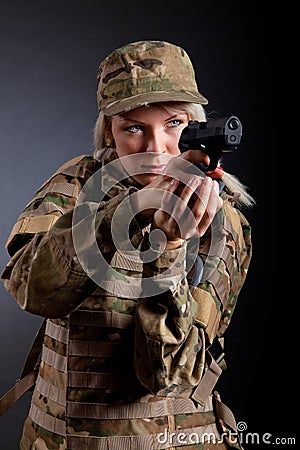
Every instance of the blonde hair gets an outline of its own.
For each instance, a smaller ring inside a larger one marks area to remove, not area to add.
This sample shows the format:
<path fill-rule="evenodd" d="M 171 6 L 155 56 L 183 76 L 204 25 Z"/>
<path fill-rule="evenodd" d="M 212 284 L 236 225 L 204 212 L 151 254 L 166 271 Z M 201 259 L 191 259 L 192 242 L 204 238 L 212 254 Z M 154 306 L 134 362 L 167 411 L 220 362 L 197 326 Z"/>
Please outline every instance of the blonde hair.
<path fill-rule="evenodd" d="M 251 207 L 255 205 L 255 200 L 247 191 L 248 188 L 234 175 L 224 171 L 221 179 L 227 188 L 235 197 L 235 203 L 241 207 Z M 103 152 L 105 147 L 109 146 L 106 135 L 111 129 L 111 117 L 104 115 L 102 111 L 100 111 L 93 130 L 94 144 L 95 149 L 94 154 L 95 159 L 99 159 L 100 154 Z M 167 109 L 178 108 L 188 113 L 191 119 L 191 120 L 206 121 L 206 112 L 201 104 L 182 102 L 166 102 L 161 105 Z M 144 106 L 148 107 L 152 105 L 147 104 Z"/>

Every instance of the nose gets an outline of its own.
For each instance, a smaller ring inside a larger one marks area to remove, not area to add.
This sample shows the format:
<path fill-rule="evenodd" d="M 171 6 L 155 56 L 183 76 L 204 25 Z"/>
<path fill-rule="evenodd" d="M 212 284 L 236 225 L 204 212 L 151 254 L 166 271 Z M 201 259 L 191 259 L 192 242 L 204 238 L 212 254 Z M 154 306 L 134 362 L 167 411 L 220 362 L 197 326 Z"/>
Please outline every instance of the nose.
<path fill-rule="evenodd" d="M 146 145 L 146 152 L 164 153 L 165 151 L 165 145 L 164 140 L 162 134 L 157 131 L 151 131 L 148 136 L 147 138 Z"/>

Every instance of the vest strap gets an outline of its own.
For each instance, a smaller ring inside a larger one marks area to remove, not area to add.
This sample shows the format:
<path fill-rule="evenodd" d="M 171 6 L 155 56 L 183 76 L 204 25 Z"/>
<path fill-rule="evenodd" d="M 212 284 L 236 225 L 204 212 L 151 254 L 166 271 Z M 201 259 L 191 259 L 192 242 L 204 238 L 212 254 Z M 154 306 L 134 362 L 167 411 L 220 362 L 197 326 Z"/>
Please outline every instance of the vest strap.
<path fill-rule="evenodd" d="M 8 248 L 16 234 L 36 233 L 40 232 L 44 232 L 49 230 L 59 217 L 60 216 L 52 214 L 48 214 L 43 216 L 39 216 L 25 217 L 17 221 L 11 231 L 6 243 L 6 248 Z"/>
<path fill-rule="evenodd" d="M 35 385 L 36 388 L 39 393 L 61 406 L 66 406 L 66 393 L 64 389 L 61 389 L 52 384 L 47 381 L 39 374 L 38 373 L 37 379 Z"/>
<path fill-rule="evenodd" d="M 0 399 L 0 416 L 2 415 L 16 403 L 24 393 L 31 389 L 35 382 L 37 377 L 39 365 L 37 362 L 39 355 L 41 351 L 43 338 L 46 325 L 46 319 L 44 319 L 36 335 L 29 352 L 24 365 L 20 379 L 16 381 L 16 382 L 9 391 L 6 392 Z"/>
<path fill-rule="evenodd" d="M 109 327 L 122 329 L 126 329 L 134 323 L 134 316 L 128 314 L 120 313 L 116 311 L 95 311 L 79 309 L 70 316 L 71 325 L 75 325 L 88 326 Z"/>
<path fill-rule="evenodd" d="M 65 420 L 60 419 L 56 417 L 52 416 L 46 412 L 41 410 L 40 408 L 33 403 L 31 403 L 30 411 L 29 412 L 29 416 L 33 422 L 51 432 L 62 436 L 66 436 L 66 424 Z"/>
<path fill-rule="evenodd" d="M 214 398 L 216 410 L 216 416 L 217 416 L 219 420 L 221 420 L 230 428 L 236 433 L 237 431 L 237 427 L 235 418 L 232 412 L 229 407 L 219 400 L 218 395 L 218 393 L 214 393 Z"/>
<path fill-rule="evenodd" d="M 46 319 L 44 319 L 38 331 L 35 336 L 34 340 L 28 354 L 21 374 L 20 379 L 21 379 L 34 370 L 40 353 L 41 353 L 42 346 L 46 325 Z"/>
<path fill-rule="evenodd" d="M 50 349 L 44 345 L 43 345 L 41 358 L 44 363 L 48 365 L 53 367 L 59 371 L 65 373 L 67 373 L 67 357 L 63 355 L 58 354 L 56 351 Z"/>
<path fill-rule="evenodd" d="M 117 420 L 124 419 L 149 418 L 167 416 L 171 416 L 179 414 L 193 414 L 201 412 L 201 413 L 213 410 L 212 396 L 211 394 L 204 406 L 197 404 L 197 405 L 190 399 L 174 399 L 170 398 L 152 402 L 135 402 L 123 405 L 97 404 L 78 402 L 67 402 L 67 416 L 74 418 L 84 418 Z"/>
<path fill-rule="evenodd" d="M 206 333 L 211 344 L 216 335 L 221 315 L 221 313 L 217 308 L 215 303 L 210 293 L 202 288 L 196 287 L 192 290 L 192 294 L 198 305 L 198 310 L 196 319 L 206 331 Z"/>
<path fill-rule="evenodd" d="M 0 416 L 4 414 L 8 410 L 20 399 L 22 395 L 26 392 L 34 385 L 38 372 L 39 363 L 35 368 L 24 377 L 16 382 L 15 385 L 0 398 Z"/>
<path fill-rule="evenodd" d="M 105 342 L 89 341 L 73 340 L 69 340 L 69 356 L 94 357 L 105 358 L 112 357 L 116 351 L 121 352 L 123 344 L 116 342 Z"/>
<path fill-rule="evenodd" d="M 150 450 L 171 449 L 190 446 L 188 444 L 203 444 L 210 441 L 212 435 L 217 442 L 221 436 L 215 423 L 211 424 L 187 429 L 167 430 L 161 433 L 141 435 L 117 436 L 107 436 L 103 437 L 75 435 L 67 434 L 67 438 L 68 448 L 75 450 L 129 450 Z"/>
<path fill-rule="evenodd" d="M 211 393 L 218 380 L 218 379 L 222 372 L 223 371 L 208 351 L 206 353 L 208 358 L 210 361 L 209 365 L 204 374 L 199 384 L 198 384 L 191 397 L 193 399 L 200 404 L 204 405 L 208 397 Z"/>

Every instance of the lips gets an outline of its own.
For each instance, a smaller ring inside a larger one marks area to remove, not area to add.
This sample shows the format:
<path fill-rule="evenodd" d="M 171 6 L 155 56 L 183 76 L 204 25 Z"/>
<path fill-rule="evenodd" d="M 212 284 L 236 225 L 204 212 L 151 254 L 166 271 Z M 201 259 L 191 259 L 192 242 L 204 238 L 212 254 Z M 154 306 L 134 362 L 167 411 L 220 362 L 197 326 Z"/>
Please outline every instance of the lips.
<path fill-rule="evenodd" d="M 141 164 L 141 169 L 148 173 L 152 173 L 159 174 L 163 173 L 164 168 L 165 170 L 166 165 L 164 164 L 143 164 L 142 166 Z"/>

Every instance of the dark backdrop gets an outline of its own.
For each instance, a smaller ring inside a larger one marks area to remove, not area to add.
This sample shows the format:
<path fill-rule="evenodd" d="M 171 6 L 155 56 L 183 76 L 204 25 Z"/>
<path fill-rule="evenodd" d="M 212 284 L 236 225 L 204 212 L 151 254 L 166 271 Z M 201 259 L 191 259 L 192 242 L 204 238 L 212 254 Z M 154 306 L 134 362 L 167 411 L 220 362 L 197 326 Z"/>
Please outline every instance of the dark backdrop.
<path fill-rule="evenodd" d="M 239 150 L 224 159 L 225 169 L 239 176 L 256 200 L 258 205 L 252 210 L 244 212 L 252 224 L 254 251 L 252 265 L 227 334 L 226 348 L 228 368 L 218 386 L 222 399 L 232 407 L 238 421 L 244 421 L 249 432 L 260 434 L 260 444 L 245 446 L 250 449 L 263 447 L 262 440 L 263 433 L 272 433 L 273 439 L 293 436 L 295 431 L 291 413 L 294 373 L 291 368 L 292 351 L 290 317 L 293 313 L 289 300 L 280 291 L 283 268 L 279 253 L 282 242 L 279 238 L 278 222 L 280 213 L 275 174 L 276 158 L 272 157 L 279 149 L 276 105 L 281 91 L 277 89 L 281 69 L 278 61 L 277 16 L 273 10 L 262 11 L 252 3 L 246 8 L 243 2 L 165 2 L 152 2 L 57 1 L 13 1 L 0 3 L 0 152 L 1 156 L 0 231 L 0 263 L 3 268 L 8 260 L 5 242 L 18 215 L 40 185 L 65 161 L 79 154 L 92 152 L 92 131 L 97 115 L 96 95 L 96 75 L 98 63 L 115 48 L 132 41 L 143 39 L 169 40 L 188 50 L 195 67 L 200 91 L 210 100 L 207 111 L 224 115 L 235 112 L 243 122 L 243 137 Z M 0 394 L 4 393 L 19 375 L 24 359 L 41 319 L 22 311 L 0 284 Z M 0 419 L 0 450 L 17 450 L 23 422 L 31 397 L 27 394 Z M 274 303 L 278 295 L 282 301 Z"/>

